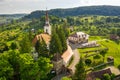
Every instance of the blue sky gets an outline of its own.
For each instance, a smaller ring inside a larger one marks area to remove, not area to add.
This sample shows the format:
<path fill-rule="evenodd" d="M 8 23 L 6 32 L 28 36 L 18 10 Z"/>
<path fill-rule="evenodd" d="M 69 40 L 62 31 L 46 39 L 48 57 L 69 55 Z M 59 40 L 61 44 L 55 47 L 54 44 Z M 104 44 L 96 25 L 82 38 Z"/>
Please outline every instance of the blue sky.
<path fill-rule="evenodd" d="M 120 0 L 0 0 L 0 14 L 6 14 L 21 13 L 29 13 L 36 10 L 45 10 L 47 6 L 48 9 L 63 8 L 69 8 L 81 6 L 85 6 L 100 5 L 109 5 L 120 6 Z"/>

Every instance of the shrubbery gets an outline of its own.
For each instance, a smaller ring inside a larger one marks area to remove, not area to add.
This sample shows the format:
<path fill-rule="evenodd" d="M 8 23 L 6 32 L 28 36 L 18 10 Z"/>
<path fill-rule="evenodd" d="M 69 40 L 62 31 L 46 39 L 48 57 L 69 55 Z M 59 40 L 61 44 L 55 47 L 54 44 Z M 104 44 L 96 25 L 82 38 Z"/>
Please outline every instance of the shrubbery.
<path fill-rule="evenodd" d="M 100 54 L 96 55 L 92 58 L 96 59 L 100 59 L 102 57 L 99 55 Z"/>
<path fill-rule="evenodd" d="M 120 70 L 120 65 L 118 65 L 118 69 Z"/>
<path fill-rule="evenodd" d="M 85 62 L 86 65 L 90 65 L 92 63 L 91 59 L 86 59 Z"/>

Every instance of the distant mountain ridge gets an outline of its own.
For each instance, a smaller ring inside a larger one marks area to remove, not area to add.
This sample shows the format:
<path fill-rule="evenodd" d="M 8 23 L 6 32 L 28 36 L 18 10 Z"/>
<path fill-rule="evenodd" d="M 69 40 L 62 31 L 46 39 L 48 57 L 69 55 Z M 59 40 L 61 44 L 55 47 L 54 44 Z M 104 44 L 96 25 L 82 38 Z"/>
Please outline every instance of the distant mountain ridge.
<path fill-rule="evenodd" d="M 78 7 L 73 8 L 61 9 L 52 9 L 48 11 L 50 16 L 51 15 L 52 15 L 60 17 L 72 16 L 87 15 L 96 15 L 111 16 L 119 16 L 120 14 L 120 6 L 108 6 L 104 5 L 102 6 L 92 6 Z M 45 11 L 41 10 L 40 11 L 36 11 L 30 12 L 32 13 L 24 17 L 26 19 L 38 18 L 44 15 L 45 15 Z"/>
<path fill-rule="evenodd" d="M 28 14 L 0 14 L 0 17 L 7 17 L 16 18 L 20 18 L 25 16 L 26 15 Z"/>

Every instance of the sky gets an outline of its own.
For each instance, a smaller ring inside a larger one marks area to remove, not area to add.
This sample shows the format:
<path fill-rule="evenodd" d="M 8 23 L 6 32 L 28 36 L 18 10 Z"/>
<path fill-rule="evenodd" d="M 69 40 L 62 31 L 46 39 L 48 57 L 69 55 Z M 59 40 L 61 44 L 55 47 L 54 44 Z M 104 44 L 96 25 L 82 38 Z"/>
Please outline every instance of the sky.
<path fill-rule="evenodd" d="M 8 14 L 23 13 L 29 13 L 36 10 L 45 10 L 47 7 L 48 11 L 49 9 L 64 8 L 70 8 L 82 6 L 86 6 L 101 5 L 107 5 L 120 6 L 120 0 L 0 0 L 0 14 Z"/>

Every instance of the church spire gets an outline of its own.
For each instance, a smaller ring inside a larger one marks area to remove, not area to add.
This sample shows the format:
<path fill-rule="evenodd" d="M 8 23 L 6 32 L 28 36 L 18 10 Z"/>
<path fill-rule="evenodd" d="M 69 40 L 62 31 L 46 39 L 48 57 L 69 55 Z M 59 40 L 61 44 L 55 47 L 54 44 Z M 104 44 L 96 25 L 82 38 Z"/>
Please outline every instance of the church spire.
<path fill-rule="evenodd" d="M 49 21 L 48 14 L 48 10 L 46 8 L 46 14 L 45 19 L 46 17 L 45 24 L 45 25 L 49 25 Z"/>
<path fill-rule="evenodd" d="M 49 20 L 47 8 L 46 10 L 45 21 L 45 22 L 44 31 L 44 32 L 50 35 L 51 35 L 51 25 L 50 27 Z"/>
<path fill-rule="evenodd" d="M 46 21 L 49 21 L 48 16 L 48 12 L 46 8 Z"/>

